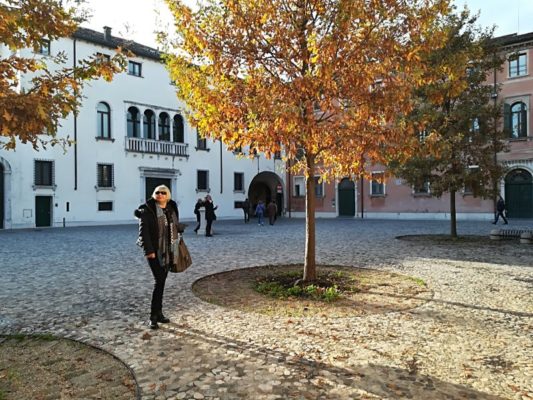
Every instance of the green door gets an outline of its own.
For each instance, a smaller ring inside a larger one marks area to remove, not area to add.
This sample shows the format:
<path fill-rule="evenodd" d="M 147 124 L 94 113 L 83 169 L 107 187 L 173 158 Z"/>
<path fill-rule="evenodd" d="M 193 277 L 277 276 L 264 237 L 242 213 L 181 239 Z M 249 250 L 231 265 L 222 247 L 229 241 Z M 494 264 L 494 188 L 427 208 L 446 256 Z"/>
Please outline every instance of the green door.
<path fill-rule="evenodd" d="M 338 186 L 339 215 L 340 216 L 355 216 L 355 186 L 354 182 L 346 178 L 341 180 Z"/>
<path fill-rule="evenodd" d="M 511 218 L 533 218 L 533 180 L 532 176 L 528 171 L 521 169 L 517 169 L 508 174 L 505 180 L 505 199 L 508 216 Z"/>
<path fill-rule="evenodd" d="M 145 181 L 145 198 L 148 199 L 152 197 L 153 192 L 156 187 L 160 185 L 164 185 L 167 186 L 171 191 L 172 189 L 171 184 L 171 180 L 169 179 L 161 178 L 157 178 L 147 177 Z"/>
<path fill-rule="evenodd" d="M 52 196 L 35 196 L 35 218 L 36 227 L 47 227 L 51 226 L 51 216 Z"/>

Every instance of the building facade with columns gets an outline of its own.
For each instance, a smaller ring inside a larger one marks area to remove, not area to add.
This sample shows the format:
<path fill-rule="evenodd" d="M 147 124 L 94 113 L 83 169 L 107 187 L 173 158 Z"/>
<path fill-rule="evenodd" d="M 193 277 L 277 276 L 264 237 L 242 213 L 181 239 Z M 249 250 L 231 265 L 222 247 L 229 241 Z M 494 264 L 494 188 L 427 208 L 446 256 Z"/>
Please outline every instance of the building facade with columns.
<path fill-rule="evenodd" d="M 509 218 L 533 218 L 533 120 L 531 112 L 533 89 L 533 32 L 520 35 L 513 34 L 497 38 L 500 48 L 506 59 L 501 71 L 496 71 L 487 78 L 487 84 L 500 85 L 501 90 L 494 100 L 503 102 L 504 107 L 503 123 L 508 133 L 509 152 L 497 154 L 497 160 L 507 167 L 507 171 L 500 183 L 500 192 L 505 199 Z M 316 191 L 316 216 L 321 217 L 335 217 L 339 216 L 373 218 L 414 219 L 449 219 L 449 194 L 444 194 L 441 198 L 432 197 L 430 186 L 416 189 L 395 177 L 386 178 L 382 183 L 380 178 L 386 170 L 382 167 L 373 166 L 370 174 L 377 179 L 352 179 L 346 176 L 331 183 L 318 183 Z M 457 219 L 491 220 L 494 216 L 494 200 L 475 197 L 472 192 L 464 191 L 456 194 Z M 287 208 L 293 216 L 301 216 L 305 215 L 305 184 L 303 176 L 292 176 L 287 173 L 288 189 Z"/>
<path fill-rule="evenodd" d="M 248 197 L 253 205 L 258 200 L 276 199 L 280 211 L 284 209 L 285 200 L 284 163 L 278 159 L 267 159 L 261 155 L 252 158 L 238 157 L 221 143 L 203 139 L 184 117 L 184 104 L 177 100 L 174 86 L 158 51 L 143 45 L 113 36 L 109 27 L 102 32 L 81 28 L 71 37 L 53 41 L 37 51 L 26 50 L 20 55 L 47 58 L 64 51 L 69 65 L 98 53 L 103 57 L 112 56 L 118 46 L 126 47 L 132 52 L 126 71 L 115 76 L 112 82 L 101 80 L 87 82 L 83 90 L 84 97 L 78 113 L 61 121 L 58 137 L 69 137 L 76 142 L 64 152 L 62 148 L 50 147 L 36 151 L 29 145 L 18 143 L 15 151 L 0 150 L 0 229 L 134 223 L 133 210 L 150 196 L 156 185 L 165 184 L 172 190 L 173 199 L 177 201 L 182 219 L 193 219 L 196 200 L 210 194 L 218 207 L 217 218 L 236 218 L 242 216 L 241 202 Z M 22 77 L 21 87 L 29 86 L 29 77 Z M 0 56 L 8 54 L 8 49 L 2 48 Z"/>

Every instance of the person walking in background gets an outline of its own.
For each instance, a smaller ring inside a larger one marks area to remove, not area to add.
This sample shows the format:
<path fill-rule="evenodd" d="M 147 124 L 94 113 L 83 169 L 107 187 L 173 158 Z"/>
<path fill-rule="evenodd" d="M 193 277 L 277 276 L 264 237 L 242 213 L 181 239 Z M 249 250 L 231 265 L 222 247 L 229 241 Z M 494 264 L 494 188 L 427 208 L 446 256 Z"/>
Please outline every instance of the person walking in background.
<path fill-rule="evenodd" d="M 211 237 L 212 235 L 212 224 L 215 219 L 216 221 L 216 215 L 214 211 L 218 208 L 218 206 L 214 206 L 212 199 L 210 195 L 206 195 L 204 203 L 205 210 L 206 228 L 206 235 L 204 236 Z"/>
<path fill-rule="evenodd" d="M 203 200 L 200 198 L 199 198 L 196 203 L 194 209 L 194 214 L 196 215 L 197 225 L 194 231 L 197 234 L 201 226 L 201 219 L 200 208 L 204 206 Z"/>
<path fill-rule="evenodd" d="M 244 222 L 247 223 L 249 222 L 249 215 L 250 207 L 250 203 L 248 198 L 246 198 L 242 203 L 242 207 L 244 215 Z"/>
<path fill-rule="evenodd" d="M 495 220 L 492 224 L 497 224 L 499 217 L 501 216 L 504 221 L 504 224 L 508 224 L 508 220 L 506 218 L 504 214 L 504 212 L 506 209 L 505 203 L 501 195 L 498 195 L 498 200 L 496 205 L 496 209 L 497 211 Z"/>
<path fill-rule="evenodd" d="M 275 222 L 277 217 L 277 206 L 273 199 L 268 205 L 267 208 L 267 212 L 269 219 L 269 223 L 270 225 L 274 225 Z"/>
<path fill-rule="evenodd" d="M 263 201 L 261 200 L 259 200 L 257 207 L 256 205 L 255 213 L 258 219 L 258 225 L 264 226 L 263 225 L 263 219 L 265 211 L 265 207 Z"/>
<path fill-rule="evenodd" d="M 169 188 L 164 185 L 160 185 L 155 188 L 151 198 L 147 200 L 145 204 L 141 205 L 135 210 L 134 214 L 139 220 L 139 234 L 137 243 L 142 249 L 154 277 L 154 289 L 152 294 L 149 327 L 153 329 L 159 329 L 158 323 L 169 323 L 169 319 L 163 315 L 162 310 L 163 295 L 167 276 L 171 265 L 176 263 L 177 253 L 176 249 L 179 242 L 179 214 L 177 204 L 172 200 Z"/>

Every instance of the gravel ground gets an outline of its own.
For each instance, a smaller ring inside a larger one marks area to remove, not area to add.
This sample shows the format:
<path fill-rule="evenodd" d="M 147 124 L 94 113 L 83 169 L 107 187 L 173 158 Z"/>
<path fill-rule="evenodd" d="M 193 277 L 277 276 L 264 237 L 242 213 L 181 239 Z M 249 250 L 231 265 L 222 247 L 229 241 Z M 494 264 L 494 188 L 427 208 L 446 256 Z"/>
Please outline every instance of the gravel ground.
<path fill-rule="evenodd" d="M 354 317 L 331 318 L 326 315 L 296 318 L 275 317 L 225 308 L 202 301 L 190 290 L 195 280 L 216 272 L 267 264 L 303 262 L 305 222 L 283 219 L 267 228 L 235 221 L 217 221 L 214 238 L 205 238 L 187 232 L 185 236 L 194 264 L 187 272 L 169 277 L 165 294 L 165 312 L 173 322 L 152 333 L 143 323 L 148 313 L 152 277 L 135 243 L 136 229 L 134 225 L 1 232 L 0 333 L 25 333 L 48 332 L 97 345 L 119 357 L 135 371 L 144 399 L 455 399 L 533 399 L 533 246 L 512 242 L 490 243 L 487 235 L 494 226 L 486 222 L 460 222 L 459 234 L 486 235 L 487 243 L 438 244 L 395 239 L 402 235 L 447 233 L 449 223 L 436 221 L 319 220 L 317 224 L 317 261 L 321 263 L 379 269 L 423 279 L 434 293 L 432 300 L 412 310 Z M 509 228 L 531 227 L 533 222 L 511 221 Z"/>

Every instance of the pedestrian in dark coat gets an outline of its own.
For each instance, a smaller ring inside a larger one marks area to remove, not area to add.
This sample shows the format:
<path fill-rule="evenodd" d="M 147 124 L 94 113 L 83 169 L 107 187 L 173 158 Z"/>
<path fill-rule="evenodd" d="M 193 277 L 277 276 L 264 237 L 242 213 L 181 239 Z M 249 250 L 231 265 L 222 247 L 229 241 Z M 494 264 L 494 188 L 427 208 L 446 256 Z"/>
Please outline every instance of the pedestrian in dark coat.
<path fill-rule="evenodd" d="M 274 225 L 275 222 L 277 217 L 277 207 L 276 203 L 273 200 L 268 204 L 267 209 L 267 213 L 269 217 L 269 223 L 270 225 Z"/>
<path fill-rule="evenodd" d="M 247 223 L 249 222 L 249 215 L 250 207 L 250 203 L 248 198 L 246 198 L 242 204 L 242 207 L 244 215 L 244 222 Z"/>
<path fill-rule="evenodd" d="M 211 237 L 212 235 L 212 224 L 215 219 L 216 221 L 216 216 L 214 211 L 218 208 L 218 206 L 214 206 L 212 199 L 210 195 L 206 195 L 204 203 L 205 210 L 206 228 L 206 235 L 204 236 Z"/>
<path fill-rule="evenodd" d="M 499 195 L 496 207 L 497 212 L 495 220 L 492 224 L 497 224 L 499 217 L 501 216 L 504 221 L 504 224 L 508 224 L 508 220 L 506 218 L 504 214 L 504 212 L 506 209 L 505 203 L 501 195 Z"/>
<path fill-rule="evenodd" d="M 201 209 L 204 205 L 204 203 L 202 199 L 200 197 L 197 201 L 196 205 L 195 203 L 194 214 L 196 215 L 197 225 L 195 229 L 194 230 L 195 233 L 197 233 L 201 226 L 201 220 L 200 207 Z"/>
<path fill-rule="evenodd" d="M 137 243 L 143 250 L 154 279 L 154 289 L 152 294 L 149 327 L 153 329 L 158 329 L 158 323 L 169 323 L 169 319 L 163 315 L 162 310 L 163 293 L 168 272 L 172 264 L 176 262 L 178 255 L 176 250 L 179 240 L 180 228 L 178 206 L 171 198 L 170 190 L 164 184 L 155 188 L 151 197 L 133 213 L 139 220 L 139 235 Z"/>

